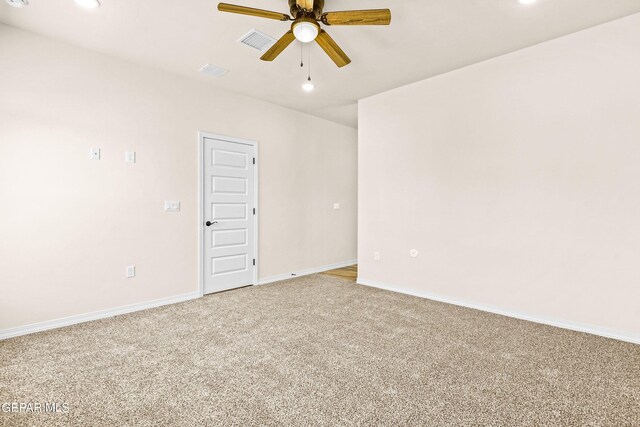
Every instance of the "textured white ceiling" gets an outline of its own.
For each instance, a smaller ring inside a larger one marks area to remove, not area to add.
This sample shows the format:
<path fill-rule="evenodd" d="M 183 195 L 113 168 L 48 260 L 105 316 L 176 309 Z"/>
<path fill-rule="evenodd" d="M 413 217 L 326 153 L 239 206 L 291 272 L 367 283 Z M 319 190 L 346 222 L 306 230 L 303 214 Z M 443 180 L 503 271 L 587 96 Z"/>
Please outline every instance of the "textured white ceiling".
<path fill-rule="evenodd" d="M 385 91 L 621 17 L 640 12 L 640 0 L 541 0 L 526 7 L 513 0 L 325 0 L 325 11 L 376 8 L 391 8 L 393 19 L 390 27 L 330 27 L 326 28 L 354 62 L 339 70 L 316 44 L 310 46 L 312 74 L 317 90 L 308 95 L 300 89 L 307 72 L 300 68 L 300 45 L 296 41 L 273 63 L 259 61 L 260 53 L 235 41 L 254 27 L 278 39 L 289 27 L 289 23 L 222 13 L 216 10 L 217 0 L 137 0 L 133 1 L 101 0 L 102 6 L 95 10 L 82 10 L 71 0 L 30 0 L 30 6 L 17 10 L 0 1 L 0 21 L 56 39 L 205 82 L 215 86 L 245 94 L 351 126 L 357 127 L 357 100 Z M 288 13 L 287 0 L 226 0 L 227 2 Z M 217 79 L 199 74 L 197 69 L 209 62 L 231 70 L 223 78 Z"/>

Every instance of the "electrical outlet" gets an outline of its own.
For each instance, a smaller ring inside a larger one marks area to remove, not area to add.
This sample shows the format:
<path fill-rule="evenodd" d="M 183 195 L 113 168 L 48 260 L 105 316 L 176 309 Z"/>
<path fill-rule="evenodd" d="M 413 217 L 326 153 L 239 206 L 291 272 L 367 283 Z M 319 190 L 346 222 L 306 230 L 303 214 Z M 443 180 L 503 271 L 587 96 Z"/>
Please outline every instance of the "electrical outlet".
<path fill-rule="evenodd" d="M 135 266 L 133 265 L 126 267 L 126 276 L 127 278 L 131 278 L 135 277 Z"/>
<path fill-rule="evenodd" d="M 100 148 L 91 148 L 90 151 L 90 157 L 88 157 L 92 160 L 100 160 Z"/>
<path fill-rule="evenodd" d="M 375 253 L 374 251 L 374 259 L 375 261 L 379 261 L 381 259 L 380 254 L 380 252 L 376 251 Z"/>
<path fill-rule="evenodd" d="M 340 203 L 334 203 L 333 205 L 333 209 L 336 210 L 340 210 L 341 208 L 341 207 Z"/>
<path fill-rule="evenodd" d="M 180 210 L 180 202 L 178 201 L 165 201 L 164 204 L 164 208 L 165 212 L 179 212 Z"/>
<path fill-rule="evenodd" d="M 136 160 L 136 153 L 133 151 L 126 151 L 125 154 L 125 162 L 135 164 Z"/>

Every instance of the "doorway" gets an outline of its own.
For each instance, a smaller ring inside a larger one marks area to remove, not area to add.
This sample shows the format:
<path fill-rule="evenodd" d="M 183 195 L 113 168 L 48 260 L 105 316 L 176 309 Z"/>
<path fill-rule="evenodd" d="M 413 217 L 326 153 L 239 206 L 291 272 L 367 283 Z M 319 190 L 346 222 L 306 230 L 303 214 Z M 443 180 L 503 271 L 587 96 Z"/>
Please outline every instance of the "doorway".
<path fill-rule="evenodd" d="M 199 137 L 200 165 L 200 207 L 199 211 L 200 273 L 200 290 L 202 295 L 257 284 L 257 226 L 258 222 L 257 195 L 257 142 L 200 132 Z"/>

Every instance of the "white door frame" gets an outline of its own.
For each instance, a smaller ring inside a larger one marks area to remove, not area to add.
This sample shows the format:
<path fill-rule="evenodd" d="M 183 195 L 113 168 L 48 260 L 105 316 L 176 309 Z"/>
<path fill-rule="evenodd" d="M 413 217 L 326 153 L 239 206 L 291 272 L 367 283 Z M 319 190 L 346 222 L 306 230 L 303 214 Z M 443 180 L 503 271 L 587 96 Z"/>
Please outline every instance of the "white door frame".
<path fill-rule="evenodd" d="M 258 252 L 258 218 L 260 211 L 258 207 L 258 145 L 257 141 L 248 140 L 201 131 L 198 134 L 198 163 L 199 167 L 198 180 L 198 221 L 197 225 L 198 245 L 198 288 L 200 297 L 204 296 L 204 230 L 203 226 L 204 222 L 204 217 L 203 213 L 204 207 L 204 138 L 214 139 L 227 142 L 236 143 L 253 146 L 256 162 L 254 168 L 254 206 L 257 212 L 254 216 L 254 253 L 252 257 L 256 260 L 256 264 L 253 270 L 253 280 L 252 285 L 258 285 L 258 269 L 259 263 Z"/>

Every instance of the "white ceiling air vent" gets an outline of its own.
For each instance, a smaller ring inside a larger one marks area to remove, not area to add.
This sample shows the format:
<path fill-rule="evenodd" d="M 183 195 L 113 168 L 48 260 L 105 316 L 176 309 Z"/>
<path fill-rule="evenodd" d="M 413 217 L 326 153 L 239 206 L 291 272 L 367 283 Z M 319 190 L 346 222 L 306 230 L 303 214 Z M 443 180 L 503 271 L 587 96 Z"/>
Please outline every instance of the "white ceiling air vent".
<path fill-rule="evenodd" d="M 202 67 L 201 67 L 199 71 L 205 74 L 217 77 L 219 78 L 226 74 L 229 70 L 217 66 L 212 64 L 207 64 Z"/>
<path fill-rule="evenodd" d="M 246 34 L 238 40 L 238 42 L 263 52 L 270 48 L 276 41 L 274 38 L 255 29 L 253 29 L 248 33 Z"/>

